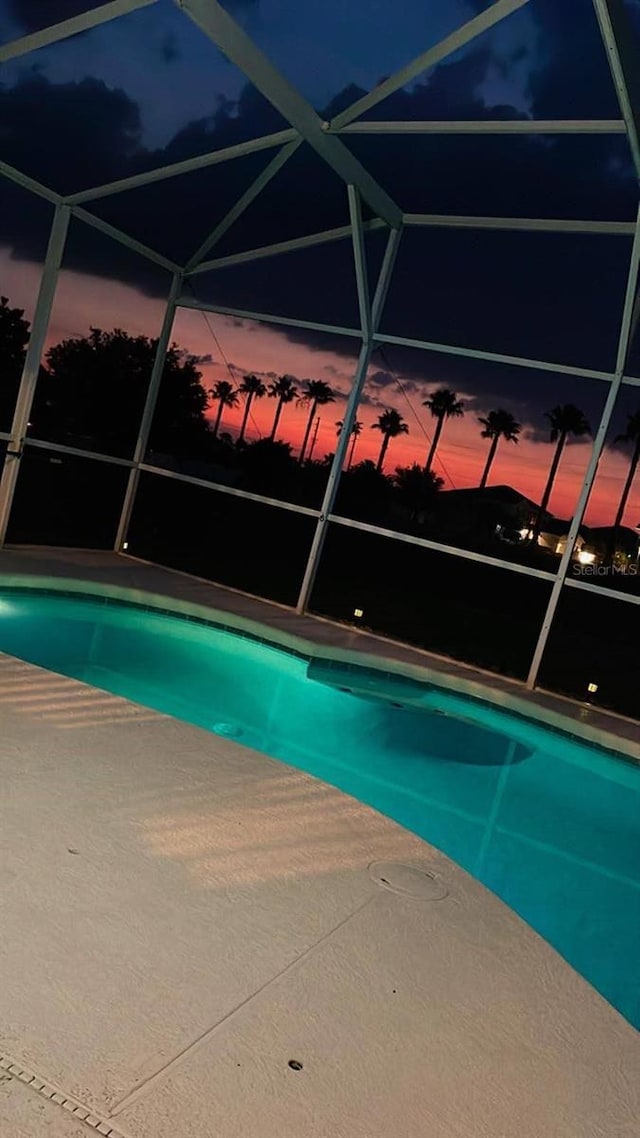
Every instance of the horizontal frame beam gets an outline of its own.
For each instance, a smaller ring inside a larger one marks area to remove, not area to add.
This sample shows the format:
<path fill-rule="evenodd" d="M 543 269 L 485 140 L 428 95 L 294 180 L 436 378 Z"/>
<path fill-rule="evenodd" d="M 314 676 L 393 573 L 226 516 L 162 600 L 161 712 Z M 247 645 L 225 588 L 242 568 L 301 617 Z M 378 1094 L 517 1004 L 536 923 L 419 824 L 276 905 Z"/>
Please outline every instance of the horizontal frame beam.
<path fill-rule="evenodd" d="M 157 0 L 112 0 L 80 14 L 0 46 L 0 63 L 4 63 L 39 49 L 81 33 L 142 8 L 150 6 Z"/>
<path fill-rule="evenodd" d="M 478 216 L 410 213 L 404 215 L 403 220 L 406 227 L 425 227 L 467 229 L 484 229 L 510 231 L 569 233 L 633 237 L 635 230 L 635 222 L 588 220 Z"/>
<path fill-rule="evenodd" d="M 267 324 L 281 325 L 333 334 L 337 334 L 361 339 L 361 330 L 357 328 L 351 328 L 279 316 L 225 306 L 199 300 L 195 297 L 183 296 L 177 300 L 177 307 L 214 313 Z"/>
<path fill-rule="evenodd" d="M 566 134 L 572 135 L 613 134 L 626 134 L 626 127 L 623 120 L 541 120 L 519 119 L 515 120 L 404 120 L 400 121 L 386 120 L 368 120 L 349 123 L 341 128 L 330 126 L 329 133 L 344 134 L 426 134 L 445 135 L 452 134 L 513 135 Z"/>
<path fill-rule="evenodd" d="M 536 370 L 555 372 L 590 379 L 611 382 L 616 378 L 613 372 L 600 371 L 557 363 L 463 347 L 426 341 L 383 333 L 376 333 L 373 338 L 380 342 L 457 356 L 472 358 L 487 362 L 497 363 Z"/>
<path fill-rule="evenodd" d="M 438 43 L 424 52 L 335 117 L 329 126 L 332 131 L 338 130 L 362 115 L 395 92 L 466 45 L 482 33 L 491 28 L 520 8 L 524 7 L 528 0 L 498 0 L 485 11 L 474 17 Z"/>
<path fill-rule="evenodd" d="M 128 468 L 134 466 L 133 460 L 101 453 L 57 443 L 47 440 L 43 440 L 26 436 L 23 445 L 28 448 L 40 449 L 87 459 L 106 462 L 110 464 Z"/>
<path fill-rule="evenodd" d="M 477 562 L 481 564 L 513 571 L 525 575 L 552 582 L 556 581 L 556 575 L 545 571 L 491 557 L 458 547 L 450 546 L 425 538 L 403 533 L 399 531 L 391 530 L 337 515 L 331 514 L 328 520 L 332 523 L 370 533 L 375 535 L 400 541 L 434 551 Z"/>
<path fill-rule="evenodd" d="M 74 205 L 88 202 L 127 191 L 223 163 L 254 153 L 278 147 L 294 141 L 298 138 L 296 130 L 288 129 L 210 152 L 188 159 L 72 194 L 63 198 L 66 204 Z"/>
<path fill-rule="evenodd" d="M 587 582 L 567 577 L 564 584 L 567 587 L 579 590 L 617 601 L 628 602 L 636 605 L 640 605 L 640 595 L 636 594 L 629 594 L 610 589 L 605 586 L 592 584 Z"/>
<path fill-rule="evenodd" d="M 284 254 L 311 247 L 350 238 L 353 232 L 350 224 L 306 236 L 255 248 L 246 251 L 199 263 L 194 269 L 184 275 L 191 276 L 261 259 Z M 380 219 L 371 219 L 363 224 L 362 228 L 364 232 L 387 228 L 384 222 Z"/>
<path fill-rule="evenodd" d="M 319 510 L 280 500 L 271 498 L 225 485 L 172 471 L 146 463 L 140 463 L 138 469 L 142 472 L 168 477 L 172 479 L 240 498 L 311 517 L 319 518 L 320 514 Z"/>

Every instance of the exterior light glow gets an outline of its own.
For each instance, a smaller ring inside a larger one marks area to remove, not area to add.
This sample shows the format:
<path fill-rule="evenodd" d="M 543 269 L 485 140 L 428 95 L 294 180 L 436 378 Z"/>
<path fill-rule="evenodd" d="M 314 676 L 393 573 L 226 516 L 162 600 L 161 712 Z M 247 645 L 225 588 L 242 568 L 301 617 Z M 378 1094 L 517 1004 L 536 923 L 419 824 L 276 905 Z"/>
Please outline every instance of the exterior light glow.
<path fill-rule="evenodd" d="M 578 554 L 578 562 L 582 565 L 587 565 L 591 564 L 595 561 L 596 557 L 595 553 L 590 552 L 582 550 Z"/>
<path fill-rule="evenodd" d="M 359 608 L 355 608 L 354 611 L 354 617 L 358 618 L 362 618 L 363 616 L 363 610 Z"/>
<path fill-rule="evenodd" d="M 587 689 L 590 694 L 595 694 L 598 690 L 598 685 L 592 682 L 588 684 L 588 689 Z"/>
<path fill-rule="evenodd" d="M 122 547 L 123 550 L 127 550 L 129 545 L 128 541 L 124 541 Z"/>

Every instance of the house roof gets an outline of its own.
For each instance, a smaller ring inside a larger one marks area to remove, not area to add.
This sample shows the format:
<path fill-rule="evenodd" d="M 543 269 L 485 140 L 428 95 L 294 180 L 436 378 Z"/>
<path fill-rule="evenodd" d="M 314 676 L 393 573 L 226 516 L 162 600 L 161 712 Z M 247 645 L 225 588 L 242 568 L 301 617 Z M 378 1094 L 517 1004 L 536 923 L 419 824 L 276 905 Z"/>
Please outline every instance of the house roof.
<path fill-rule="evenodd" d="M 512 487 L 507 485 L 498 485 L 483 488 L 477 487 L 455 490 L 441 491 L 439 496 L 442 501 L 446 498 L 449 502 L 457 501 L 461 503 L 467 500 L 470 504 L 476 502 L 484 502 L 488 504 L 522 506 L 532 510 L 539 510 L 541 506 Z"/>

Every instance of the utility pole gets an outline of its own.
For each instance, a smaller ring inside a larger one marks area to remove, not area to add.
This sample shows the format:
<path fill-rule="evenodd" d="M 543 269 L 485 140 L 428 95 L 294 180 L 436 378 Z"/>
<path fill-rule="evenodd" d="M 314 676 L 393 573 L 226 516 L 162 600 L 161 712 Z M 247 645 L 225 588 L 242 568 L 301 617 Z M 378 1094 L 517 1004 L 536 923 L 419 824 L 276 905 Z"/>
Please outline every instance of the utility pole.
<path fill-rule="evenodd" d="M 310 461 L 312 456 L 317 439 L 320 421 L 320 417 L 319 416 L 316 418 L 314 431 L 310 447 L 307 456 L 307 460 Z"/>

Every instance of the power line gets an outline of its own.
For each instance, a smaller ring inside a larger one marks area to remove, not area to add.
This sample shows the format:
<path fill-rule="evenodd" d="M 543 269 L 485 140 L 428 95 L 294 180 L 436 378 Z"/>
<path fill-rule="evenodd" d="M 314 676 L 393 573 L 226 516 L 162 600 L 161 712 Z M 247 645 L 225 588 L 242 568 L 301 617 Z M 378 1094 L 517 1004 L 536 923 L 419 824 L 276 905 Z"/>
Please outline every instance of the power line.
<path fill-rule="evenodd" d="M 381 344 L 377 350 L 380 354 L 382 360 L 390 374 L 398 386 L 406 401 L 420 429 L 431 447 L 432 439 L 423 424 L 402 382 L 391 366 Z M 456 489 L 455 483 L 448 470 L 443 460 L 436 452 L 435 458 L 441 467 L 452 488 Z"/>
<path fill-rule="evenodd" d="M 219 353 L 223 360 L 232 383 L 237 382 L 231 366 L 225 354 L 219 339 L 209 319 L 209 314 L 203 309 L 199 309 L 200 312 L 203 317 Z M 249 417 L 260 439 L 262 438 L 262 433 L 256 422 L 250 408 Z M 188 281 L 187 284 L 191 291 L 195 299 L 199 299 L 196 294 L 195 289 L 191 281 Z"/>

